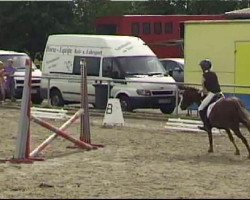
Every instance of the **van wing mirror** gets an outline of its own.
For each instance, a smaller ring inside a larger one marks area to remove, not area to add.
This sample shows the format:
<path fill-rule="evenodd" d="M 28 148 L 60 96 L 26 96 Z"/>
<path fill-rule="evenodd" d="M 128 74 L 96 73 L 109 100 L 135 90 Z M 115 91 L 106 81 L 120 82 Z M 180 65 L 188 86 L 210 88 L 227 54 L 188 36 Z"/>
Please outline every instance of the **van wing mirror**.
<path fill-rule="evenodd" d="M 182 72 L 182 69 L 180 67 L 176 67 L 175 66 L 174 71 L 176 71 L 180 73 Z"/>

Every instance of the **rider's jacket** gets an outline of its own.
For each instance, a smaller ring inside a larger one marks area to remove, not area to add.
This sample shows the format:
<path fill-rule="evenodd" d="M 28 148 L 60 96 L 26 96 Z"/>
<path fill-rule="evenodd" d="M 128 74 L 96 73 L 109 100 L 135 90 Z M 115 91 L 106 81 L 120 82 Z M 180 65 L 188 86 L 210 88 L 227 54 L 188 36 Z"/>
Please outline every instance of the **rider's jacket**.
<path fill-rule="evenodd" d="M 206 88 L 208 92 L 217 93 L 221 92 L 220 86 L 219 83 L 218 78 L 215 72 L 211 71 L 207 71 L 203 73 L 204 82 L 203 83 L 204 87 Z"/>

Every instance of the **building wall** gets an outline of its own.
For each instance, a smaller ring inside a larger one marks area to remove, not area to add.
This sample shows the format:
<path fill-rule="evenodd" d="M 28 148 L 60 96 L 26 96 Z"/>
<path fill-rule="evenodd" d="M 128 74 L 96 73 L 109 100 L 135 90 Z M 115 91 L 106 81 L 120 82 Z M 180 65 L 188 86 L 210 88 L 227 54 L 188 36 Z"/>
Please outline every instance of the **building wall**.
<path fill-rule="evenodd" d="M 187 83 L 201 83 L 201 70 L 199 64 L 200 61 L 207 58 L 211 60 L 213 64 L 213 70 L 216 71 L 220 80 L 221 84 L 226 85 L 231 84 L 235 84 L 236 76 L 241 74 L 234 73 L 236 72 L 235 68 L 236 56 L 235 57 L 236 49 L 236 42 L 243 41 L 250 41 L 250 21 L 246 20 L 242 21 L 235 20 L 231 21 L 220 21 L 205 22 L 207 21 L 199 22 L 189 22 L 185 24 L 185 33 L 184 48 L 185 66 L 184 81 Z M 224 88 L 224 90 L 234 92 L 229 88 Z M 238 65 L 237 67 L 243 67 Z M 239 79 L 242 77 L 236 77 Z M 249 80 L 249 86 L 250 84 L 250 78 Z"/>
<path fill-rule="evenodd" d="M 229 21 L 191 22 L 185 23 L 184 57 L 185 61 L 184 83 L 192 83 L 201 84 L 202 71 L 198 63 L 202 60 L 207 58 L 211 60 L 213 64 L 213 69 L 217 74 L 221 85 L 231 85 L 250 86 L 250 20 L 229 20 Z M 244 102 L 250 111 L 250 89 L 242 88 L 222 87 L 222 91 L 228 95 L 226 96 L 236 95 Z"/>

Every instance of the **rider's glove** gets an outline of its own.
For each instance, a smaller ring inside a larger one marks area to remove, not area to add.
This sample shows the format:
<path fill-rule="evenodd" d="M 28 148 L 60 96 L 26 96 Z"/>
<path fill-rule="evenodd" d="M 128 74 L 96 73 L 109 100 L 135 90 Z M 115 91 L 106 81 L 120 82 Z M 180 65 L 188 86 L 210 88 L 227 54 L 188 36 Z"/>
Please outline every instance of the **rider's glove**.
<path fill-rule="evenodd" d="M 199 90 L 198 94 L 199 93 L 200 93 L 202 98 L 204 96 L 204 94 L 203 90 Z"/>

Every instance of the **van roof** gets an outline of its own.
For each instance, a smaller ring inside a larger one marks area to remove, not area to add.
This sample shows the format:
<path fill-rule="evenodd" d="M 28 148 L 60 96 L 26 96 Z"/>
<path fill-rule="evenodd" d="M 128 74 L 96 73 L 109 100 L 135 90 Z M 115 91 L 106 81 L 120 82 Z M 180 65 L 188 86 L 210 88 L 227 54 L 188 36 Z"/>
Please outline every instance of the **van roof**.
<path fill-rule="evenodd" d="M 66 37 L 83 38 L 92 38 L 106 40 L 119 39 L 117 38 L 122 39 L 122 38 L 126 39 L 130 38 L 131 39 L 133 38 L 139 40 L 141 39 L 135 36 L 114 35 L 103 35 L 87 34 L 54 34 L 52 35 L 48 36 L 51 37 Z"/>
<path fill-rule="evenodd" d="M 54 35 L 50 35 L 48 39 L 47 45 L 52 46 L 59 46 L 70 47 L 74 48 L 81 47 L 92 49 L 98 48 L 103 50 L 102 55 L 107 55 L 105 56 L 112 55 L 120 56 L 137 55 L 148 55 L 155 56 L 155 55 L 151 49 L 146 45 L 144 41 L 137 37 L 133 36 L 127 36 L 105 35 L 101 35 L 81 34 L 58 34 Z M 144 46 L 145 48 L 142 47 Z"/>
<path fill-rule="evenodd" d="M 107 46 L 107 42 L 126 41 L 131 41 L 136 42 L 142 44 L 144 44 L 144 40 L 143 42 L 140 38 L 133 36 L 126 36 L 108 35 L 99 35 L 81 34 L 58 34 L 54 35 L 50 35 L 48 40 L 51 42 L 51 41 L 55 42 L 56 44 L 61 43 L 70 43 L 67 41 L 67 37 L 69 39 L 71 44 L 77 45 L 78 44 L 79 46 L 79 39 L 85 40 L 88 43 L 94 43 L 92 42 L 98 43 L 99 46 Z M 53 43 L 49 43 L 51 44 Z M 110 44 L 112 44 L 111 42 Z M 101 45 L 102 44 L 104 45 Z"/>

